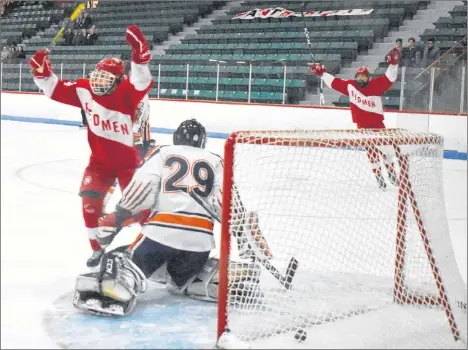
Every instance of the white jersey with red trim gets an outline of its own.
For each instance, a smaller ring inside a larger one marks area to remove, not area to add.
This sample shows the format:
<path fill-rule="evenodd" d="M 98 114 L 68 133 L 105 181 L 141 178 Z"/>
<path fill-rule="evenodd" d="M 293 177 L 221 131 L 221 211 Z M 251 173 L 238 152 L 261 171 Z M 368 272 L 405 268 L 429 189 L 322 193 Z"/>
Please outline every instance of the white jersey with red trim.
<path fill-rule="evenodd" d="M 143 164 L 136 172 L 131 182 L 123 192 L 123 197 L 119 206 L 135 215 L 142 210 L 151 208 L 152 212 L 150 217 L 144 225 L 142 234 L 153 240 L 170 247 L 182 250 L 200 252 L 209 251 L 216 247 L 213 235 L 213 220 L 207 211 L 188 195 L 188 189 L 192 189 L 219 207 L 222 189 L 223 161 L 219 156 L 204 149 L 181 145 L 173 146 L 158 146 L 152 149 L 146 156 Z"/>
<path fill-rule="evenodd" d="M 34 78 L 35 83 L 47 96 L 56 101 L 77 107 L 85 110 L 88 123 L 88 141 L 92 152 L 91 157 L 100 162 L 103 166 L 114 169 L 137 167 L 140 162 L 139 152 L 134 148 L 133 119 L 136 110 L 141 100 L 146 96 L 153 83 L 153 77 L 147 65 L 142 65 L 132 62 L 132 75 L 128 78 L 123 78 L 111 94 L 99 96 L 93 93 L 88 79 L 79 79 L 75 81 L 60 80 L 55 74 L 45 79 Z"/>

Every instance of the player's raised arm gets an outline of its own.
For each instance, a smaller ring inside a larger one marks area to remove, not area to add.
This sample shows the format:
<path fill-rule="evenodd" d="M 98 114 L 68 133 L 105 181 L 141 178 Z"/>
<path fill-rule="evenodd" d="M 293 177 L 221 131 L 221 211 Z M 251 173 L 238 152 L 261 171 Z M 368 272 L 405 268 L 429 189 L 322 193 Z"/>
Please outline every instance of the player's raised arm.
<path fill-rule="evenodd" d="M 38 50 L 30 60 L 29 63 L 33 71 L 33 79 L 36 84 L 44 93 L 48 97 L 59 102 L 77 107 L 82 107 L 76 91 L 76 81 L 60 80 L 53 72 L 52 66 L 49 58 L 48 51 L 44 50 Z"/>
<path fill-rule="evenodd" d="M 132 49 L 131 66 L 131 71 L 129 79 L 131 87 L 134 91 L 132 95 L 132 100 L 134 100 L 135 108 L 144 96 L 151 88 L 153 84 L 153 77 L 148 65 L 151 58 L 151 54 L 145 37 L 141 30 L 135 25 L 127 27 L 126 38 Z"/>
<path fill-rule="evenodd" d="M 330 74 L 326 72 L 326 67 L 320 63 L 314 63 L 311 67 L 312 74 L 319 77 L 324 81 L 326 85 L 335 90 L 347 96 L 349 95 L 348 88 L 348 81 L 337 78 Z"/>
<path fill-rule="evenodd" d="M 394 48 L 388 53 L 387 58 L 387 62 L 389 65 L 385 74 L 381 76 L 372 79 L 369 84 L 373 92 L 377 96 L 379 96 L 386 92 L 393 84 L 397 80 L 398 74 L 398 69 L 400 61 L 400 49 Z"/>

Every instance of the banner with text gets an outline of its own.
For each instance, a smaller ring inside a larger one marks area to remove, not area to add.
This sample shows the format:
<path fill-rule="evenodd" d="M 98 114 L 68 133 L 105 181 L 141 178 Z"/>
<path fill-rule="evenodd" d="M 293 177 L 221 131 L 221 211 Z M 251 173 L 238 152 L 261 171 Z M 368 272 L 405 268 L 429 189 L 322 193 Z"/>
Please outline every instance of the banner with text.
<path fill-rule="evenodd" d="M 286 8 L 277 7 L 276 8 L 256 9 L 236 14 L 232 19 L 242 19 L 269 18 L 278 18 L 297 17 L 301 17 L 301 12 L 297 12 L 285 9 Z M 304 11 L 304 17 L 317 17 L 340 16 L 345 16 L 368 15 L 373 12 L 373 9 L 350 9 L 348 10 L 337 10 L 315 11 L 314 10 Z"/>

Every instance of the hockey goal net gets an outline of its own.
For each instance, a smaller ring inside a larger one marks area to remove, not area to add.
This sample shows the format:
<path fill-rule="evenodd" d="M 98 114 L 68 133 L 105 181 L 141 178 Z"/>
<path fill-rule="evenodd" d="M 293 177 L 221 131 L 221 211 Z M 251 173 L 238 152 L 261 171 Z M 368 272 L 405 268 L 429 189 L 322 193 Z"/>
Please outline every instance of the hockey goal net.
<path fill-rule="evenodd" d="M 221 245 L 218 328 L 218 346 L 224 348 L 249 346 L 257 348 L 414 348 L 466 347 L 467 334 L 466 287 L 455 260 L 446 217 L 442 178 L 443 140 L 439 135 L 428 133 L 413 133 L 399 129 L 382 130 L 268 131 L 236 132 L 226 141 Z M 247 238 L 251 250 L 240 254 L 239 237 Z M 376 180 L 375 171 L 379 166 L 387 186 L 383 190 Z M 380 161 L 371 166 L 369 152 L 378 152 Z M 387 167 L 391 164 L 397 181 L 390 181 Z"/>

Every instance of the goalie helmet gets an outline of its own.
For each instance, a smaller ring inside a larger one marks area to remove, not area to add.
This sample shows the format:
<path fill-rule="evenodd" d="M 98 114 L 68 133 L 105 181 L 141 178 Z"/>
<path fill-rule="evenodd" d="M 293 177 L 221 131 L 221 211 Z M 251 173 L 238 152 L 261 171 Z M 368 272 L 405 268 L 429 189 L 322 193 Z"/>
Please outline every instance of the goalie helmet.
<path fill-rule="evenodd" d="M 206 142 L 206 131 L 201 123 L 194 119 L 189 119 L 181 123 L 173 135 L 173 145 L 186 145 L 201 148 L 205 148 Z"/>
<path fill-rule="evenodd" d="M 357 68 L 355 75 L 356 82 L 359 86 L 363 87 L 367 86 L 367 85 L 369 81 L 369 77 L 370 73 L 367 67 L 362 66 Z"/>
<path fill-rule="evenodd" d="M 125 70 L 124 64 L 122 60 L 115 58 L 106 58 L 97 63 L 96 67 L 90 75 L 89 79 L 91 88 L 94 94 L 100 96 L 104 95 L 109 94 L 120 81 L 124 74 Z"/>

